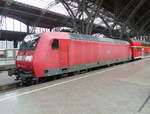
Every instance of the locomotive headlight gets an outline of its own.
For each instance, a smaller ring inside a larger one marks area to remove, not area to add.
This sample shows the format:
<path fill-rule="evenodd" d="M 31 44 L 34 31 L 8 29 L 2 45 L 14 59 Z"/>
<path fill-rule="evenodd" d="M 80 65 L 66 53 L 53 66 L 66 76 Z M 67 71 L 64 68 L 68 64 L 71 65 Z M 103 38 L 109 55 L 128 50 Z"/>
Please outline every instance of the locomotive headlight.
<path fill-rule="evenodd" d="M 34 57 L 30 56 L 26 56 L 25 59 L 25 61 L 29 61 L 28 62 L 32 61 L 32 58 Z"/>
<path fill-rule="evenodd" d="M 21 61 L 23 58 L 23 56 L 17 56 L 16 60 Z"/>

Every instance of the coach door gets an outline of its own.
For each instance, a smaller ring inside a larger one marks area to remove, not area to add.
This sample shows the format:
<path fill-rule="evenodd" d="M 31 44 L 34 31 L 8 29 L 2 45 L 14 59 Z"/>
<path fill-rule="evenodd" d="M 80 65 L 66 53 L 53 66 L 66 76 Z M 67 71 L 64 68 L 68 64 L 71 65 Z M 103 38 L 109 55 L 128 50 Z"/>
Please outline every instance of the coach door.
<path fill-rule="evenodd" d="M 69 64 L 69 58 L 68 55 L 69 57 L 69 53 L 68 50 L 69 52 L 68 46 L 69 48 L 68 44 L 69 46 L 69 41 L 65 39 L 58 40 L 60 41 L 59 57 L 60 67 L 67 67 Z"/>

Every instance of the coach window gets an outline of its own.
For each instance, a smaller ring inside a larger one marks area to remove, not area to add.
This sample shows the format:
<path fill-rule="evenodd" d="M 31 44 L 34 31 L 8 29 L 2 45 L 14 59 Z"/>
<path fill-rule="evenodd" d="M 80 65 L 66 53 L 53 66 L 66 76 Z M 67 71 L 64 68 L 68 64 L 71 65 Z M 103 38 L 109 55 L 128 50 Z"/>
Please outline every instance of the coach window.
<path fill-rule="evenodd" d="M 55 39 L 54 39 L 52 43 L 52 49 L 59 49 L 59 40 Z"/>

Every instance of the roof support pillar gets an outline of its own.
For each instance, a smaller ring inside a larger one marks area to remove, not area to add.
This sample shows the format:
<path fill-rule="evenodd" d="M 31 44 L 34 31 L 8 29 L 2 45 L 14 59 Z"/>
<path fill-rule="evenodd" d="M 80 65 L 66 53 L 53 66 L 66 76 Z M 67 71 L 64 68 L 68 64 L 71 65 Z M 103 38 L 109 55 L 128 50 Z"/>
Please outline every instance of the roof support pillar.
<path fill-rule="evenodd" d="M 30 32 L 29 25 L 27 25 L 27 34 L 31 33 Z"/>
<path fill-rule="evenodd" d="M 18 41 L 16 40 L 14 40 L 14 48 L 17 48 L 18 46 Z"/>

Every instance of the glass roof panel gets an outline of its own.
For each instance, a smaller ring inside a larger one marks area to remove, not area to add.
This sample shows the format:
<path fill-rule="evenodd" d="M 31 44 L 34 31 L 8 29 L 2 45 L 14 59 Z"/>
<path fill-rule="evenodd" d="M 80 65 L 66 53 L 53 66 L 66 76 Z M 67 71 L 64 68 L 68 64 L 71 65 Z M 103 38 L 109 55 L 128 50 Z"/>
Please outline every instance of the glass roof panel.
<path fill-rule="evenodd" d="M 15 1 L 23 3 L 29 5 L 41 8 L 47 9 L 47 8 L 49 9 L 48 10 L 59 13 L 66 15 L 68 15 L 67 11 L 66 10 L 63 6 L 63 5 L 59 3 L 60 4 L 55 4 L 55 0 L 13 0 Z M 49 5 L 52 6 L 48 8 Z"/>

